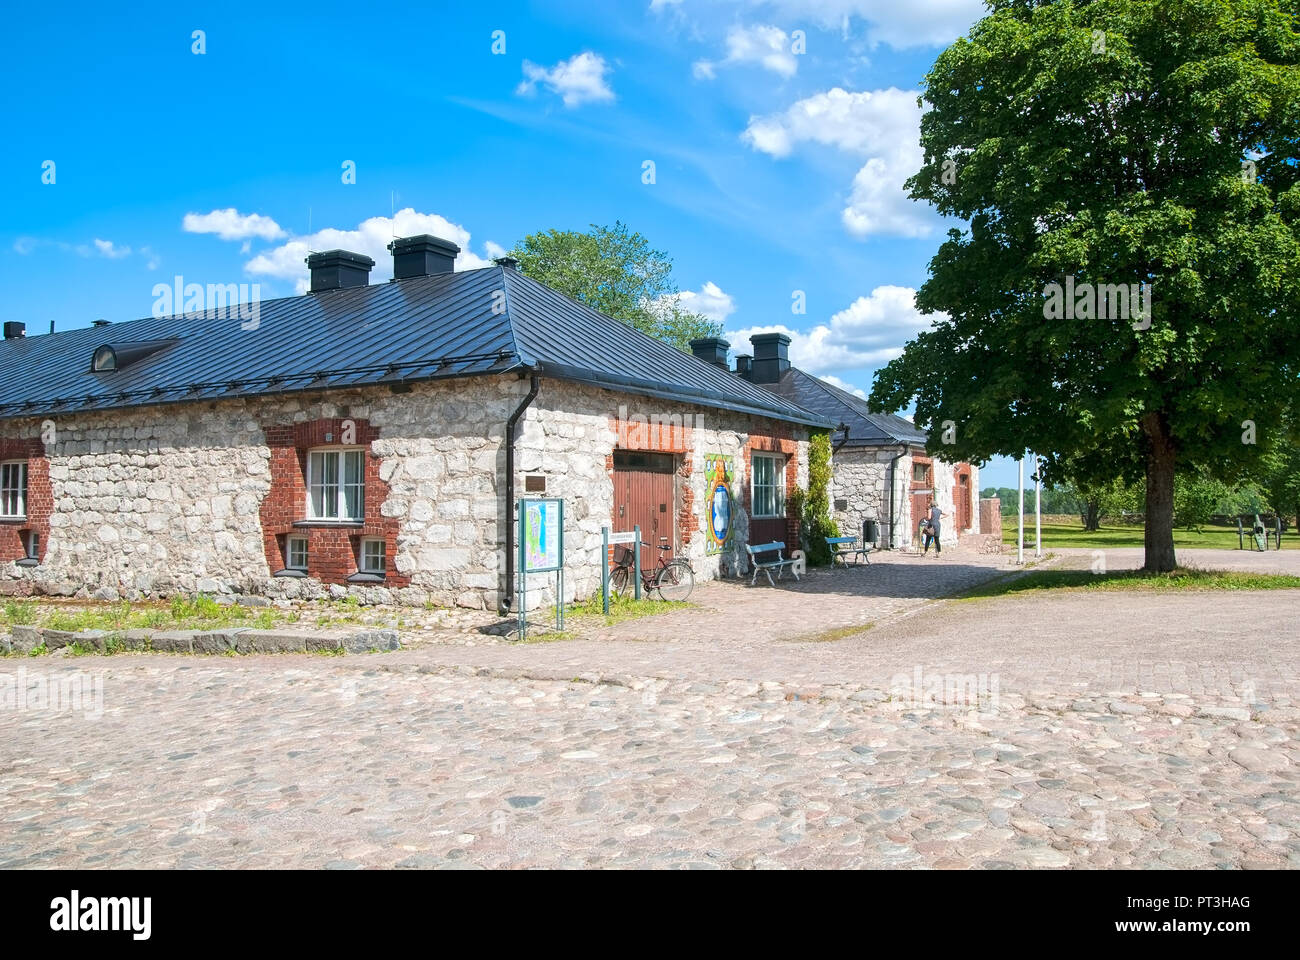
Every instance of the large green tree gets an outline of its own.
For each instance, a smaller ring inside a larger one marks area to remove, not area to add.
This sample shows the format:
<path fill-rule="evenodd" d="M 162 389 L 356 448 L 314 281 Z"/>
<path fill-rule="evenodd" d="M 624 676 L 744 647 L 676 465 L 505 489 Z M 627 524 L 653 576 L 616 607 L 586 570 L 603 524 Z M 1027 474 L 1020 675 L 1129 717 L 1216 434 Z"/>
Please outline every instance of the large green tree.
<path fill-rule="evenodd" d="M 1242 475 L 1277 438 L 1287 401 L 1296 396 L 1300 354 L 1296 301 L 1300 199 L 1296 159 L 1300 128 L 1300 0 L 992 0 L 989 15 L 939 56 L 924 84 L 921 136 L 925 165 L 909 182 L 912 196 L 967 224 L 942 242 L 916 300 L 921 310 L 945 314 L 878 375 L 870 398 L 879 409 L 900 409 L 915 399 L 917 422 L 933 428 L 949 419 L 958 425 L 951 460 L 1045 451 L 1047 480 L 1145 479 L 1146 569 L 1172 570 L 1175 471 L 1205 467 L 1227 481 Z M 1124 315 L 1117 285 L 1150 284 L 1151 315 Z M 1080 295 L 1071 312 L 1051 284 Z"/>
<path fill-rule="evenodd" d="M 550 230 L 526 235 L 509 254 L 519 262 L 522 272 L 601 312 L 671 344 L 688 353 L 690 339 L 720 335 L 721 325 L 682 307 L 672 277 L 672 260 L 665 252 L 653 249 L 640 233 L 630 231 L 621 221 L 611 227 L 593 225 L 588 232 Z"/>

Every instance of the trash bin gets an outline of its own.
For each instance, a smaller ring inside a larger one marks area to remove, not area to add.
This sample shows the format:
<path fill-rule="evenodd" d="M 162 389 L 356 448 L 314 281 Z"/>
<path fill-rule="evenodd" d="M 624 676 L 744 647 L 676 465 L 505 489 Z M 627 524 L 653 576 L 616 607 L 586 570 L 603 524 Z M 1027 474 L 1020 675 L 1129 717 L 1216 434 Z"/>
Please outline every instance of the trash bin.
<path fill-rule="evenodd" d="M 872 518 L 864 520 L 862 536 L 864 546 L 878 546 L 879 528 L 878 521 Z"/>

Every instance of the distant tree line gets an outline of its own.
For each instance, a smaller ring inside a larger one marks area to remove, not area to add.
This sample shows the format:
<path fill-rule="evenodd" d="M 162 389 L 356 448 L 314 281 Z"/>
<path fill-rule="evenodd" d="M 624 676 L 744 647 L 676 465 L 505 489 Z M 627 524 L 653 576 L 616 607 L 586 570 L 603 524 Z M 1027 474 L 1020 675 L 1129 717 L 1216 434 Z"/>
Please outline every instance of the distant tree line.
<path fill-rule="evenodd" d="M 1256 514 L 1279 514 L 1293 519 L 1300 508 L 1300 456 L 1292 449 L 1268 459 L 1268 469 L 1261 471 L 1256 479 L 1230 484 L 1203 473 L 1177 475 L 1174 487 L 1175 526 L 1188 529 L 1198 529 L 1215 518 L 1250 517 Z M 1042 489 L 1042 514 L 1078 516 L 1085 531 L 1097 531 L 1105 524 L 1141 521 L 1145 497 L 1142 483 L 1114 479 L 1110 483 L 1085 486 L 1066 484 Z M 981 498 L 999 498 L 1002 516 L 1016 516 L 1018 497 L 1016 488 L 989 487 L 981 490 Z M 1027 483 L 1025 494 L 1025 512 L 1032 515 L 1034 508 L 1034 489 Z"/>

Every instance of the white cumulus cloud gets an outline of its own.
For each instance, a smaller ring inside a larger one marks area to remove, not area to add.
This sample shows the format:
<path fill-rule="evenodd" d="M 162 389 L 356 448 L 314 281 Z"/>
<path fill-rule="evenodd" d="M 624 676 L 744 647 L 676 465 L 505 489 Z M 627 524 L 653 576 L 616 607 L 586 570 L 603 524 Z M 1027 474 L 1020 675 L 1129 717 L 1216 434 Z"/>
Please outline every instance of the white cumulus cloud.
<path fill-rule="evenodd" d="M 408 207 L 398 211 L 393 217 L 373 216 L 351 229 L 325 228 L 306 236 L 295 237 L 280 245 L 256 255 L 244 265 L 247 273 L 294 281 L 297 292 L 302 293 L 309 289 L 309 273 L 305 261 L 309 253 L 335 249 L 342 249 L 370 256 L 376 264 L 371 273 L 371 282 L 392 278 L 392 257 L 386 246 L 395 237 L 407 237 L 429 234 L 455 243 L 462 249 L 455 262 L 456 270 L 468 270 L 491 265 L 491 257 L 503 255 L 503 247 L 489 240 L 485 245 L 486 257 L 475 254 L 470 249 L 471 235 L 467 229 L 436 214 L 422 213 Z"/>
<path fill-rule="evenodd" d="M 128 246 L 122 246 L 116 245 L 112 242 L 96 238 L 93 241 L 95 251 L 101 256 L 110 259 L 121 259 L 130 255 L 132 249 Z"/>
<path fill-rule="evenodd" d="M 589 52 L 583 52 L 547 68 L 525 60 L 522 67 L 525 78 L 516 89 L 516 94 L 533 96 L 539 83 L 561 97 L 565 107 L 572 108 L 588 102 L 613 101 L 614 94 L 606 79 L 610 67 L 602 56 Z"/>
<path fill-rule="evenodd" d="M 921 237 L 933 231 L 935 220 L 926 208 L 907 197 L 903 182 L 920 168 L 923 156 L 919 143 L 920 110 L 915 95 L 892 87 L 875 91 L 850 92 L 836 87 L 796 102 L 781 113 L 752 118 L 741 138 L 756 150 L 780 159 L 790 155 L 799 143 L 807 142 L 831 147 L 866 160 L 855 177 L 842 218 L 846 228 L 857 237 L 878 234 Z"/>
<path fill-rule="evenodd" d="M 214 210 L 206 214 L 188 213 L 183 217 L 182 228 L 185 232 L 216 235 L 222 240 L 244 240 L 255 238 L 270 241 L 286 236 L 285 232 L 272 218 L 259 214 L 241 214 L 234 207 L 221 210 Z"/>
<path fill-rule="evenodd" d="M 801 22 L 826 30 L 837 30 L 847 37 L 864 33 L 867 41 L 873 45 L 882 43 L 897 49 L 946 45 L 967 32 L 986 12 L 983 0 L 828 0 L 651 0 L 650 9 L 657 12 L 672 11 L 675 16 L 697 15 L 706 18 L 727 7 L 738 8 L 740 15 L 778 18 L 787 23 Z"/>
<path fill-rule="evenodd" d="M 771 25 L 737 26 L 730 28 L 726 39 L 727 55 L 720 65 L 745 64 L 752 63 L 785 77 L 792 77 L 797 71 L 797 56 L 793 53 L 791 37 L 782 29 Z M 714 77 L 717 64 L 701 59 L 694 64 L 693 71 L 697 78 L 710 79 Z"/>
<path fill-rule="evenodd" d="M 920 314 L 915 305 L 915 289 L 885 284 L 876 288 L 867 296 L 861 297 L 823 323 L 805 331 L 794 330 L 781 324 L 746 328 L 726 335 L 735 350 L 744 354 L 750 336 L 760 333 L 781 332 L 791 337 L 790 358 L 794 365 L 812 374 L 828 379 L 827 374 L 834 371 L 878 367 L 901 355 L 904 344 L 920 332 L 930 328 L 935 317 Z"/>
<path fill-rule="evenodd" d="M 733 298 L 712 281 L 706 281 L 699 291 L 683 291 L 660 298 L 661 302 L 675 302 L 683 310 L 703 315 L 707 319 L 716 323 L 722 323 L 734 312 L 735 306 Z"/>

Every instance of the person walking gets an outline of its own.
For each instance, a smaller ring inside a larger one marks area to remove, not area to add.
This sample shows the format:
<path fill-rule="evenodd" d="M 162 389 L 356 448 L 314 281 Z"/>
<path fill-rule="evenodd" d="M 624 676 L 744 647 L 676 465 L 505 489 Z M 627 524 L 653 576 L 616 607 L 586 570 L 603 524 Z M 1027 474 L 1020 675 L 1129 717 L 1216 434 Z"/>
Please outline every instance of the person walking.
<path fill-rule="evenodd" d="M 928 518 L 929 525 L 927 530 L 925 548 L 923 553 L 928 552 L 929 545 L 932 540 L 934 542 L 936 559 L 941 553 L 941 544 L 940 539 L 942 518 L 944 514 L 932 497 L 928 502 L 929 509 Z"/>

